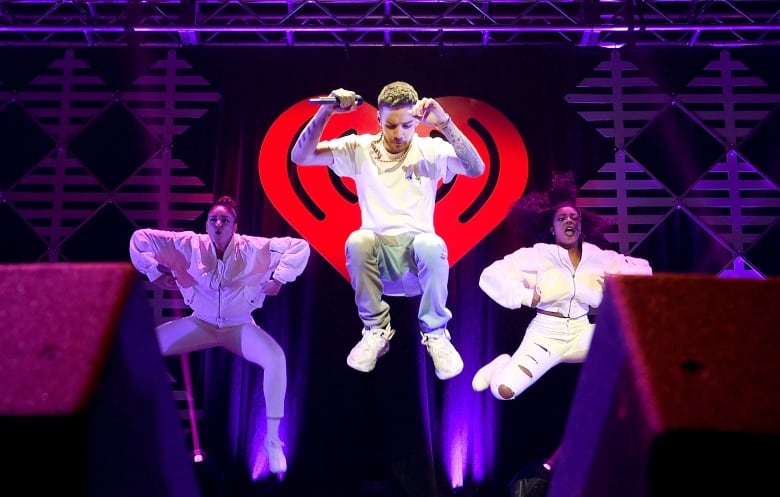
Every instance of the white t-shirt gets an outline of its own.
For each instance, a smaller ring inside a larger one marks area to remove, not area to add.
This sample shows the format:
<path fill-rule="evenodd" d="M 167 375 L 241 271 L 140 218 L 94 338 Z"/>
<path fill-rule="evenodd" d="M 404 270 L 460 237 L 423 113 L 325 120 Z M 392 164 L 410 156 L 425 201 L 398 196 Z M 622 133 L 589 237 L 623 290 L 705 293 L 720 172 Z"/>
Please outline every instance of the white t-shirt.
<path fill-rule="evenodd" d="M 447 141 L 437 137 L 422 137 L 414 134 L 407 154 L 388 154 L 381 143 L 381 135 L 353 134 L 324 142 L 333 153 L 334 161 L 329 166 L 338 176 L 352 178 L 355 182 L 362 220 L 361 229 L 367 229 L 386 235 L 421 232 L 434 233 L 434 209 L 439 181 L 450 182 L 454 173 L 447 174 L 447 159 L 456 156 L 454 149 Z M 381 151 L 383 162 L 377 156 L 375 150 Z M 371 142 L 379 140 L 372 150 Z"/>

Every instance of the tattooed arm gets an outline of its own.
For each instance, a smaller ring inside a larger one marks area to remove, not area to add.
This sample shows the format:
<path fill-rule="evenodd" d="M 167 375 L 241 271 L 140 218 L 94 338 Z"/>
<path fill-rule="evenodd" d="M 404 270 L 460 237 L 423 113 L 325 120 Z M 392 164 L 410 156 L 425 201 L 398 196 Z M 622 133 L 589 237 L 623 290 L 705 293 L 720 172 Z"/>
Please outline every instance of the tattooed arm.
<path fill-rule="evenodd" d="M 338 98 L 340 105 L 321 105 L 299 136 L 291 152 L 291 160 L 301 166 L 312 165 L 330 165 L 333 161 L 333 157 L 329 148 L 319 142 L 327 122 L 333 114 L 353 111 L 357 108 L 356 94 L 350 90 L 338 89 L 329 94 Z"/>
<path fill-rule="evenodd" d="M 319 142 L 325 126 L 332 115 L 334 111 L 331 105 L 322 105 L 309 122 L 299 136 L 291 152 L 291 160 L 299 165 L 325 165 L 329 164 L 334 160 L 330 151 L 326 146 L 321 146 Z"/>
<path fill-rule="evenodd" d="M 421 122 L 434 126 L 439 129 L 454 148 L 457 158 L 451 158 L 448 162 L 448 170 L 471 177 L 477 177 L 484 173 L 485 169 L 484 162 L 471 142 L 455 124 L 440 104 L 434 98 L 421 98 L 412 109 L 412 114 Z"/>
<path fill-rule="evenodd" d="M 474 146 L 464 134 L 454 123 L 448 115 L 442 124 L 438 128 L 444 135 L 455 150 L 459 163 L 453 167 L 453 158 L 448 163 L 448 168 L 470 177 L 476 177 L 482 175 L 485 170 L 485 164 Z"/>

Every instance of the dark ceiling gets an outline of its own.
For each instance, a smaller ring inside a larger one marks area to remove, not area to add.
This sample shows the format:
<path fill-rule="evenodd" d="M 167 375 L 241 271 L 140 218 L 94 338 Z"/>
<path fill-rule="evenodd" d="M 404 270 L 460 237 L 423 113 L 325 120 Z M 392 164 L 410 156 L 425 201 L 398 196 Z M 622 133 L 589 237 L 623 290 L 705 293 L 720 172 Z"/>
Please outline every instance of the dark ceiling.
<path fill-rule="evenodd" d="M 84 1 L 0 0 L 0 46 L 15 46 L 259 46 L 491 46 L 561 44 L 584 46 L 747 46 L 780 44 L 780 0 L 743 1 L 737 0 L 683 1 L 679 0 L 579 1 L 442 1 L 438 0 L 388 1 L 161 0 L 125 1 L 106 0 Z"/>

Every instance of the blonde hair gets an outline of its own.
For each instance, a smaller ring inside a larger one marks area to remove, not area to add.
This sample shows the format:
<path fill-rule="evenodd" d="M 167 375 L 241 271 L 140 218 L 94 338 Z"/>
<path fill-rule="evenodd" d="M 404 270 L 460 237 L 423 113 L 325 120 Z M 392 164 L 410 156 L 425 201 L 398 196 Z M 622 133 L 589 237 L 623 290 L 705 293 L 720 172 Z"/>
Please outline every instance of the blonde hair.
<path fill-rule="evenodd" d="M 403 81 L 396 81 L 386 85 L 379 94 L 378 99 L 378 108 L 386 107 L 395 108 L 416 104 L 419 99 L 418 94 L 413 86 Z"/>

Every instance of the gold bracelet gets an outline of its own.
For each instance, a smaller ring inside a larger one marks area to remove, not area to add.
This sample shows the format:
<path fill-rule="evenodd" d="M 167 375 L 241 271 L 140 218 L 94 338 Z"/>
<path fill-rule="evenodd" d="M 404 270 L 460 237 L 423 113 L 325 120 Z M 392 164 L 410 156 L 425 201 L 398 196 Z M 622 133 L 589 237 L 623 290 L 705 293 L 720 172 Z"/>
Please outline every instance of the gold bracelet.
<path fill-rule="evenodd" d="M 435 125 L 436 128 L 441 129 L 448 125 L 451 121 L 451 117 L 447 114 L 445 119 Z"/>

